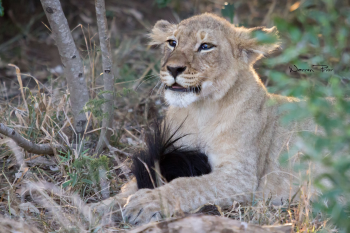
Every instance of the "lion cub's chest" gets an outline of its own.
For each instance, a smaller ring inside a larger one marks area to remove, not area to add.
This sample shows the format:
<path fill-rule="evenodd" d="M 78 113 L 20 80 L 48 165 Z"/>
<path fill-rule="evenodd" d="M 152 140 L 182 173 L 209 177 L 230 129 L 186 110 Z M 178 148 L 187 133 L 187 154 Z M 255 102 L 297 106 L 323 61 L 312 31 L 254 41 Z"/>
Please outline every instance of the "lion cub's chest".
<path fill-rule="evenodd" d="M 212 145 L 216 141 L 214 139 L 220 136 L 220 131 L 224 128 L 230 127 L 220 120 L 220 112 L 215 105 L 211 110 L 201 109 L 176 109 L 170 108 L 167 115 L 169 119 L 173 119 L 174 125 L 180 125 L 183 121 L 183 126 L 179 130 L 178 135 L 187 135 L 179 141 L 179 145 L 187 146 L 188 147 L 198 149 L 202 152 L 207 154 L 213 146 Z"/>

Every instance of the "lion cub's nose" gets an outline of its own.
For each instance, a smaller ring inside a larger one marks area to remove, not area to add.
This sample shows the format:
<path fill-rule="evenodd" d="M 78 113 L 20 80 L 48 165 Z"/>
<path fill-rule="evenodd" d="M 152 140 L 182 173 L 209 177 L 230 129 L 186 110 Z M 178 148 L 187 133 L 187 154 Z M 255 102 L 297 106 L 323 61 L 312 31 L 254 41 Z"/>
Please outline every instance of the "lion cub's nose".
<path fill-rule="evenodd" d="M 171 75 L 175 78 L 180 74 L 186 70 L 186 67 L 173 67 L 167 66 L 167 70 L 171 73 Z"/>

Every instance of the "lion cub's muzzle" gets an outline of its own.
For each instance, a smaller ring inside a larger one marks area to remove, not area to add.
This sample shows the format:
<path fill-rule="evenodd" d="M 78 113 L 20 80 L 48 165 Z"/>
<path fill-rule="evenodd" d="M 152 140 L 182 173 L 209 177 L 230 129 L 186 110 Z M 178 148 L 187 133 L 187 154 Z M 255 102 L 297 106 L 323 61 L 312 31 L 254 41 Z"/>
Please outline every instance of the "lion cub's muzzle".
<path fill-rule="evenodd" d="M 183 73 L 187 68 L 186 66 L 178 66 L 174 67 L 170 66 L 167 66 L 167 69 L 169 73 L 174 78 L 175 82 L 172 86 L 166 86 L 165 89 L 168 90 L 180 92 L 190 92 L 199 93 L 201 89 L 200 86 L 192 87 L 184 87 L 177 82 L 176 81 L 177 76 Z"/>

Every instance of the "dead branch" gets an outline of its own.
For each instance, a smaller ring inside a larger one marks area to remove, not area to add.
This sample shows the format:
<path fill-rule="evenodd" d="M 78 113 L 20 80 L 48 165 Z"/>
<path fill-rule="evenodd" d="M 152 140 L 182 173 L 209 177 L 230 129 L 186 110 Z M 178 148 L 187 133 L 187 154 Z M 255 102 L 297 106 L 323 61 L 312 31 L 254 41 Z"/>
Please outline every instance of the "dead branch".
<path fill-rule="evenodd" d="M 82 134 L 86 128 L 87 120 L 83 108 L 89 99 L 89 95 L 85 79 L 82 61 L 71 34 L 69 26 L 64 14 L 59 0 L 40 0 L 49 22 L 50 26 L 60 54 L 64 69 L 70 95 L 70 99 L 72 111 L 74 118 L 74 126 L 75 130 L 78 134 Z"/>
<path fill-rule="evenodd" d="M 292 228 L 291 224 L 275 226 L 261 226 L 250 224 L 227 218 L 223 217 L 216 216 L 200 215 L 191 215 L 184 218 L 176 219 L 158 223 L 151 223 L 134 229 L 128 232 L 133 233 L 145 232 L 162 233 L 185 233 L 190 232 L 211 233 L 232 232 L 241 233 L 287 233 L 291 232 Z"/>
<path fill-rule="evenodd" d="M 103 74 L 104 86 L 104 91 L 107 92 L 102 95 L 106 101 L 103 105 L 103 111 L 104 117 L 102 121 L 102 128 L 97 148 L 99 154 L 106 145 L 105 139 L 108 141 L 110 137 L 111 133 L 107 128 L 112 128 L 113 115 L 114 111 L 113 105 L 114 95 L 114 76 L 112 70 L 112 64 L 113 66 L 110 44 L 107 27 L 107 21 L 105 12 L 105 0 L 95 0 L 96 13 L 99 36 L 100 45 L 102 57 Z"/>
<path fill-rule="evenodd" d="M 57 164 L 52 158 L 54 157 L 50 157 L 50 159 L 46 158 L 47 157 L 41 156 L 39 155 L 38 157 L 34 156 L 25 160 L 26 164 L 31 167 L 32 166 L 39 165 L 48 167 L 52 166 L 56 166 Z"/>
<path fill-rule="evenodd" d="M 28 140 L 23 137 L 13 129 L 8 127 L 1 123 L 0 124 L 0 134 L 2 134 L 10 138 L 17 143 L 17 145 L 29 152 L 31 153 L 40 154 L 53 154 L 53 150 L 50 144 L 49 143 L 43 144 L 36 144 Z M 64 148 L 60 145 L 52 145 L 56 148 L 59 149 L 64 150 Z"/>
<path fill-rule="evenodd" d="M 107 175 L 105 170 L 103 169 L 99 169 L 99 172 L 100 182 L 99 182 L 101 190 L 101 193 L 103 200 L 108 199 L 110 196 L 110 192 L 109 185 L 110 185 L 107 179 Z"/>

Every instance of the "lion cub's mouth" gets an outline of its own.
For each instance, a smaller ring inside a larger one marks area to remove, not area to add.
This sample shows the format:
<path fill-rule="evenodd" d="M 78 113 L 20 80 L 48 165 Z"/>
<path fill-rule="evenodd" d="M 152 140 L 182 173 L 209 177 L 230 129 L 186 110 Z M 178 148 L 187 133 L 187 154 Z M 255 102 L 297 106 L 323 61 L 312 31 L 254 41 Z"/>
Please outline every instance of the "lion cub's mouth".
<path fill-rule="evenodd" d="M 165 89 L 173 91 L 182 92 L 190 92 L 199 93 L 201 91 L 201 87 L 200 86 L 198 87 L 190 87 L 186 88 L 182 86 L 177 83 L 175 83 L 171 86 L 166 86 Z"/>

